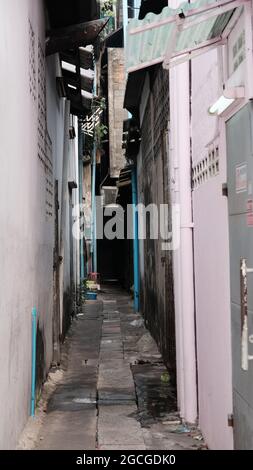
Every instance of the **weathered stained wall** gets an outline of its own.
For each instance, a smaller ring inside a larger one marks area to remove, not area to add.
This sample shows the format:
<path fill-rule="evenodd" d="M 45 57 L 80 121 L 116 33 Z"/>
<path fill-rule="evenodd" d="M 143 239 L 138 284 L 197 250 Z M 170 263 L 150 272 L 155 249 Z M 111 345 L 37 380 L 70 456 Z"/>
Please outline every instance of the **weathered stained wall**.
<path fill-rule="evenodd" d="M 167 128 L 169 117 L 169 91 L 168 72 L 163 71 L 159 66 L 155 72 L 151 72 L 146 78 L 140 109 L 142 142 L 140 153 L 137 158 L 138 174 L 138 194 L 139 202 L 143 203 L 146 207 L 150 204 L 155 204 L 160 211 L 160 204 L 168 204 L 170 208 L 167 145 Z M 175 338 L 173 285 L 172 272 L 172 251 L 163 251 L 160 230 L 158 239 L 152 239 L 147 229 L 147 239 L 140 241 L 141 309 L 144 315 L 147 325 L 158 344 L 168 367 L 174 373 L 175 365 Z"/>
<path fill-rule="evenodd" d="M 31 345 L 31 311 L 35 305 L 39 313 L 40 356 L 43 362 L 41 374 L 49 367 L 52 354 L 52 290 L 49 280 L 52 276 L 52 265 L 53 247 L 52 240 L 53 228 L 51 218 L 46 216 L 45 195 L 45 172 L 38 155 L 37 134 L 38 130 L 37 85 L 38 51 L 38 38 L 44 45 L 44 28 L 42 2 L 34 0 L 0 2 L 0 16 L 1 20 L 0 39 L 1 72 L 0 81 L 0 156 L 1 160 L 0 191 L 0 212 L 2 224 L 0 250 L 0 313 L 1 317 L 0 340 L 0 365 L 1 369 L 0 390 L 0 448 L 6 449 L 14 446 L 29 414 L 30 398 Z M 31 27 L 34 34 L 34 46 L 31 31 Z"/>
<path fill-rule="evenodd" d="M 110 144 L 109 142 L 110 164 L 110 177 L 118 177 L 121 169 L 125 166 L 125 160 L 122 147 L 123 121 L 128 118 L 127 112 L 123 107 L 125 88 L 125 82 L 124 49 L 120 48 L 108 48 L 108 99 L 109 121 L 109 136 Z"/>
<path fill-rule="evenodd" d="M 233 445 L 233 435 L 232 428 L 228 426 L 228 416 L 232 411 L 231 344 L 229 277 L 229 256 L 227 198 L 222 195 L 222 185 L 226 180 L 226 157 L 223 137 L 220 132 L 218 118 L 208 115 L 208 109 L 217 99 L 220 95 L 217 50 L 203 55 L 192 62 L 192 152 L 195 188 L 193 193 L 194 241 L 195 265 L 196 317 L 199 402 L 199 414 L 200 426 L 208 445 L 213 449 L 231 449 Z"/>
<path fill-rule="evenodd" d="M 0 2 L 0 51 L 1 63 L 0 86 L 0 154 L 1 162 L 0 185 L 0 215 L 1 219 L 0 250 L 0 316 L 1 320 L 0 335 L 0 449 L 13 449 L 30 413 L 31 385 L 31 319 L 32 308 L 36 307 L 38 312 L 37 341 L 37 383 L 39 387 L 45 378 L 51 363 L 53 348 L 53 259 L 54 237 L 54 180 L 59 178 L 59 194 L 61 194 L 61 182 L 63 143 L 64 102 L 56 95 L 55 78 L 59 71 L 59 64 L 56 56 L 45 61 L 44 49 L 45 41 L 45 25 L 43 4 L 42 0 L 11 0 Z"/>
<path fill-rule="evenodd" d="M 116 10 L 117 24 L 117 28 L 118 28 L 122 27 L 123 23 L 123 0 L 118 0 L 116 3 Z"/>

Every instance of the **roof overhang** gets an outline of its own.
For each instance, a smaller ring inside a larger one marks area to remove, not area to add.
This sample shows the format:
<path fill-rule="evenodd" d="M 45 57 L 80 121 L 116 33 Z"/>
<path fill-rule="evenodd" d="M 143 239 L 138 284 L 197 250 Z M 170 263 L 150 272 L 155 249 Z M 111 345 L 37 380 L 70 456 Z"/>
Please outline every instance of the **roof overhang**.
<path fill-rule="evenodd" d="M 59 96 L 68 98 L 71 103 L 71 113 L 81 117 L 85 116 L 91 111 L 94 83 L 94 73 L 92 76 L 92 71 L 94 68 L 94 51 L 97 47 L 99 35 L 108 22 L 109 18 L 99 18 L 100 12 L 98 0 L 46 0 L 48 24 L 48 30 L 46 34 L 46 54 L 49 56 L 58 52 L 61 65 L 61 73 L 57 78 L 57 88 Z"/>
<path fill-rule="evenodd" d="M 93 72 L 94 64 L 93 50 L 90 46 L 86 48 L 82 47 L 76 48 L 60 54 L 61 65 L 62 69 L 62 82 L 64 86 L 65 94 L 71 103 L 71 113 L 81 116 L 91 111 L 92 100 L 92 96 L 94 85 L 94 70 Z"/>
<path fill-rule="evenodd" d="M 141 99 L 145 78 L 146 71 L 142 69 L 135 72 L 128 74 L 126 86 L 126 90 L 124 100 L 124 107 L 133 115 L 138 115 L 138 110 Z"/>
<path fill-rule="evenodd" d="M 250 0 L 201 0 L 194 3 L 183 3 L 176 9 L 165 7 L 159 15 L 150 13 L 142 20 L 131 20 L 128 27 L 127 56 L 127 72 L 131 73 L 163 62 L 164 68 L 169 68 L 191 59 L 204 52 L 220 45 L 224 44 L 229 33 L 229 29 L 227 27 L 231 20 L 236 21 L 244 5 L 249 4 Z"/>
<path fill-rule="evenodd" d="M 56 53 L 67 51 L 77 47 L 86 46 L 94 43 L 101 32 L 109 21 L 109 18 L 105 18 L 74 25 L 73 25 L 66 28 L 53 30 L 49 30 L 47 33 L 46 46 L 46 55 L 50 55 Z"/>
<path fill-rule="evenodd" d="M 99 2 L 96 0 L 46 0 L 46 5 L 48 12 L 48 16 L 50 27 L 54 29 L 63 28 L 76 24 L 94 20 L 99 18 Z"/>
<path fill-rule="evenodd" d="M 122 27 L 114 31 L 108 35 L 105 39 L 104 44 L 106 48 L 121 48 L 124 46 L 123 27 Z"/>

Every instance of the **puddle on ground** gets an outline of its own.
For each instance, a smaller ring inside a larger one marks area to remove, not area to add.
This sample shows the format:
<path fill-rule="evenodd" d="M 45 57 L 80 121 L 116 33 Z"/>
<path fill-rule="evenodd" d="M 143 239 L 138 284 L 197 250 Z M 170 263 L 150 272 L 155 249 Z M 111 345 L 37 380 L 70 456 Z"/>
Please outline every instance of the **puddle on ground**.
<path fill-rule="evenodd" d="M 171 383 L 168 372 L 164 365 L 158 364 L 139 364 L 137 365 L 132 365 L 132 371 L 134 379 L 138 404 L 138 409 L 139 417 L 142 427 L 146 427 L 157 422 L 166 421 L 174 412 L 176 416 L 177 405 L 175 388 Z"/>

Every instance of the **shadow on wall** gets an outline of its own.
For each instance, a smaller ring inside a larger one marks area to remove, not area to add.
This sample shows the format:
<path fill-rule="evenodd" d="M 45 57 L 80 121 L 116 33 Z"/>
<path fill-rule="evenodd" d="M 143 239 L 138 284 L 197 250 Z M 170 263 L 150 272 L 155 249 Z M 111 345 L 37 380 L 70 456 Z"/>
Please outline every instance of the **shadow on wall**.
<path fill-rule="evenodd" d="M 73 318 L 73 295 L 71 290 L 70 288 L 64 293 L 63 300 L 63 320 L 62 329 L 61 342 L 63 342 L 70 326 Z"/>
<path fill-rule="evenodd" d="M 38 399 L 40 392 L 42 387 L 47 377 L 47 372 L 45 357 L 45 341 L 44 330 L 40 328 L 40 324 L 37 325 L 36 344 L 36 395 Z M 63 323 L 62 334 L 60 340 L 62 344 L 65 339 L 67 333 L 72 321 L 74 314 L 74 310 L 73 293 L 70 289 L 64 293 L 63 308 Z"/>
<path fill-rule="evenodd" d="M 44 333 L 42 329 L 41 330 L 38 324 L 37 328 L 36 343 L 36 385 L 37 395 L 38 395 L 45 380 L 46 369 L 45 360 L 45 344 Z"/>

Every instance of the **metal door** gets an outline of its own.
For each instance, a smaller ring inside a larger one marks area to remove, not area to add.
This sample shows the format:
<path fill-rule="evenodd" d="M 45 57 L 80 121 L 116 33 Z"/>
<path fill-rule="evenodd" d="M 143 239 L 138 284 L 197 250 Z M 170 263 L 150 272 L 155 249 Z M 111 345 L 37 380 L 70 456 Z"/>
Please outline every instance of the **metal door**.
<path fill-rule="evenodd" d="M 249 103 L 232 117 L 226 124 L 227 146 L 228 192 L 229 222 L 230 254 L 231 313 L 232 343 L 233 383 L 234 429 L 235 449 L 253 449 L 253 362 L 250 357 L 253 353 L 253 299 L 253 240 L 253 156 L 252 133 L 253 111 L 252 103 Z"/>

